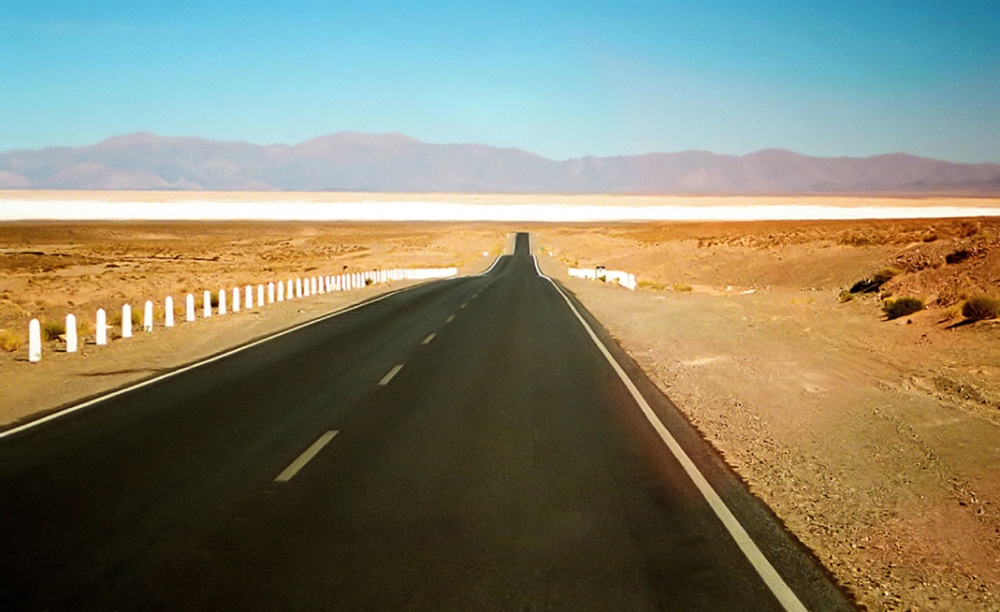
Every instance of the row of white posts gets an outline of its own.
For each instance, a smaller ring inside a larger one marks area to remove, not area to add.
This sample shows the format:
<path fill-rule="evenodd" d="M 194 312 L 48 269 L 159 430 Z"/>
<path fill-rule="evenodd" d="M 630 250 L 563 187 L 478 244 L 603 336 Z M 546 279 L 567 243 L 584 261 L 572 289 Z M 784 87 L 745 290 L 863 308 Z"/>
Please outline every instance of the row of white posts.
<path fill-rule="evenodd" d="M 242 309 L 253 309 L 255 303 L 259 308 L 269 304 L 331 292 L 348 291 L 369 285 L 402 280 L 422 280 L 457 276 L 457 268 L 423 268 L 419 269 L 395 269 L 290 279 L 255 286 L 235 287 L 231 290 L 230 308 L 232 313 L 238 313 Z M 42 355 L 41 326 L 38 319 L 32 319 L 29 324 L 29 362 L 39 362 Z M 65 333 L 66 353 L 74 353 L 78 351 L 77 319 L 70 313 L 66 318 Z M 106 311 L 98 309 L 96 316 L 95 345 L 102 346 L 108 343 L 108 327 Z M 121 338 L 131 338 L 133 334 L 131 305 L 122 305 Z M 154 326 L 154 303 L 146 300 L 142 320 L 142 331 L 151 332 Z M 164 301 L 164 315 L 163 326 L 169 328 L 175 326 L 173 297 L 167 296 Z M 194 294 L 186 294 L 185 317 L 186 322 L 193 322 L 197 318 Z M 203 295 L 202 318 L 213 317 L 212 292 L 204 291 Z M 227 315 L 227 290 L 221 288 L 217 294 L 218 301 L 217 315 Z"/>

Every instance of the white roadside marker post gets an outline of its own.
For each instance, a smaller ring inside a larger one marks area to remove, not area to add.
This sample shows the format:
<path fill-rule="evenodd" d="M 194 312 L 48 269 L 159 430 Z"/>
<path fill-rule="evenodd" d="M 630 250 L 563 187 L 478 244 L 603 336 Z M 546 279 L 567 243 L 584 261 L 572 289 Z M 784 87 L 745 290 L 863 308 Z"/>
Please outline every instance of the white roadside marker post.
<path fill-rule="evenodd" d="M 207 290 L 203 292 L 203 317 L 208 318 L 212 316 L 211 292 Z"/>
<path fill-rule="evenodd" d="M 126 304 L 122 306 L 121 338 L 132 338 L 132 316 L 130 304 Z"/>
<path fill-rule="evenodd" d="M 165 316 L 164 325 L 167 329 L 174 326 L 174 306 L 172 296 L 165 297 Z"/>
<path fill-rule="evenodd" d="M 96 344 L 99 346 L 103 346 L 107 345 L 107 324 L 106 313 L 104 309 L 98 309 L 96 316 Z"/>
<path fill-rule="evenodd" d="M 232 291 L 233 298 L 232 301 L 232 312 L 236 313 L 240 311 L 240 291 L 238 287 L 234 287 Z"/>
<path fill-rule="evenodd" d="M 286 298 L 291 301 L 294 297 L 293 290 L 293 280 L 288 278 L 286 289 Z"/>
<path fill-rule="evenodd" d="M 311 295 L 315 295 L 317 292 L 317 278 L 313 276 L 310 280 L 311 287 L 310 294 Z"/>
<path fill-rule="evenodd" d="M 77 325 L 75 315 L 69 313 L 66 317 L 66 353 L 76 353 L 78 348 Z"/>
<path fill-rule="evenodd" d="M 37 319 L 32 319 L 29 324 L 29 362 L 33 363 L 40 362 L 42 350 L 41 343 L 41 333 L 40 324 Z"/>
<path fill-rule="evenodd" d="M 226 315 L 226 289 L 220 289 L 218 293 L 219 304 L 218 305 L 218 315 Z"/>
<path fill-rule="evenodd" d="M 268 303 L 269 304 L 275 303 L 275 285 L 273 282 L 269 282 L 267 287 Z"/>
<path fill-rule="evenodd" d="M 296 290 L 295 295 L 296 298 L 302 298 L 302 282 L 301 278 L 296 278 L 295 285 Z"/>
<path fill-rule="evenodd" d="M 143 332 L 151 332 L 153 329 L 153 303 L 147 300 L 144 307 L 143 326 Z"/>
<path fill-rule="evenodd" d="M 257 289 L 257 307 L 260 308 L 264 306 L 264 284 L 258 284 Z"/>
<path fill-rule="evenodd" d="M 285 290 L 285 284 L 283 281 L 279 281 L 277 285 L 277 302 L 284 302 Z"/>
<path fill-rule="evenodd" d="M 253 308 L 253 291 L 251 286 L 247 285 L 245 288 L 245 308 L 249 310 Z"/>
<path fill-rule="evenodd" d="M 195 322 L 195 299 L 193 295 L 189 293 L 186 297 L 186 322 Z"/>

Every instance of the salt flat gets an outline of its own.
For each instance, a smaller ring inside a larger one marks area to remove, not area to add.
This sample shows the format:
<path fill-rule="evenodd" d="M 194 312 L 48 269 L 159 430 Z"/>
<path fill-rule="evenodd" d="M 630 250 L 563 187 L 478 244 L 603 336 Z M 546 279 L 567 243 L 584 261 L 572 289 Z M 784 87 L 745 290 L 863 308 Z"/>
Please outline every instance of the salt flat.
<path fill-rule="evenodd" d="M 1000 198 L 845 196 L 762 197 L 742 196 L 696 197 L 674 196 L 604 196 L 432 194 L 319 193 L 112 192 L 56 192 L 0 191 L 0 221 L 57 220 L 206 220 L 335 221 L 461 221 L 550 222 L 677 221 L 745 221 L 899 219 L 1000 216 Z"/>

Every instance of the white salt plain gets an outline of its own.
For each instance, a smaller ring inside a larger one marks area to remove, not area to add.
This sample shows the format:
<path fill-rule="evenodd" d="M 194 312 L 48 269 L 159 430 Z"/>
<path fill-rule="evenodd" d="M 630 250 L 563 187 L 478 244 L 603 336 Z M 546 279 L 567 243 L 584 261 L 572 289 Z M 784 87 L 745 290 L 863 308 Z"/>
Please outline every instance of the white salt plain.
<path fill-rule="evenodd" d="M 991 200 L 981 206 L 840 206 L 796 204 L 734 206 L 726 204 L 622 206 L 618 205 L 542 204 L 475 204 L 440 201 L 379 201 L 323 202 L 277 200 L 273 201 L 218 201 L 199 199 L 159 202 L 137 201 L 63 200 L 0 198 L 0 221 L 167 220 L 229 220 L 310 221 L 468 221 L 549 222 L 682 221 L 748 221 L 940 218 L 1000 216 L 1000 200 Z"/>

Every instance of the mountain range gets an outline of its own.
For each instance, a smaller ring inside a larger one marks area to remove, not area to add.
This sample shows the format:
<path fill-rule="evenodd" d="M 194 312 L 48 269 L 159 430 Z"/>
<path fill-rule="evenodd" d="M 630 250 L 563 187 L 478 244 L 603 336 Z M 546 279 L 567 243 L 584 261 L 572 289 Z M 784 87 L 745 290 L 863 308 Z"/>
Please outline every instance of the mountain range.
<path fill-rule="evenodd" d="M 383 192 L 665 194 L 693 195 L 910 194 L 1000 195 L 1000 163 L 953 163 L 899 153 L 862 158 L 818 158 L 778 149 L 763 150 L 738 157 L 698 151 L 554 160 L 515 148 L 501 148 L 480 144 L 428 144 L 398 133 L 377 134 L 339 132 L 291 145 L 262 145 L 140 133 L 114 137 L 93 145 L 0 152 L 0 189 L 294 191 L 340 191 Z"/>

